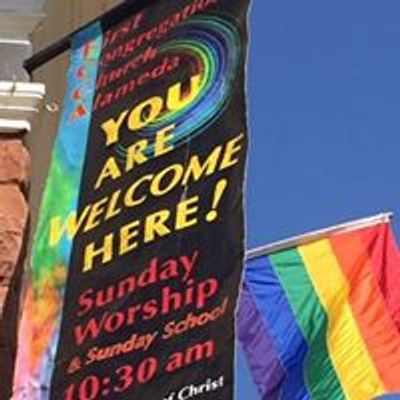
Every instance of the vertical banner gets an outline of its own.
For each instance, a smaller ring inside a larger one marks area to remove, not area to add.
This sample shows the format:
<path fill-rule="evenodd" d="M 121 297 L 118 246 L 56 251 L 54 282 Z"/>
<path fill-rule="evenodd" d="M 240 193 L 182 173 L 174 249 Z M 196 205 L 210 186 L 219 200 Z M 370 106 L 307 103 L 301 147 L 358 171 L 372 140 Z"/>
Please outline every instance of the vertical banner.
<path fill-rule="evenodd" d="M 247 143 L 244 77 L 247 37 L 247 0 L 159 0 L 125 18 L 123 22 L 106 29 L 99 24 L 87 28 L 74 39 L 67 94 L 34 243 L 31 279 L 21 323 L 17 369 L 14 381 L 14 400 L 29 399 L 78 400 L 115 399 L 144 400 L 232 399 L 234 388 L 234 313 L 242 271 L 243 249 L 243 183 Z"/>

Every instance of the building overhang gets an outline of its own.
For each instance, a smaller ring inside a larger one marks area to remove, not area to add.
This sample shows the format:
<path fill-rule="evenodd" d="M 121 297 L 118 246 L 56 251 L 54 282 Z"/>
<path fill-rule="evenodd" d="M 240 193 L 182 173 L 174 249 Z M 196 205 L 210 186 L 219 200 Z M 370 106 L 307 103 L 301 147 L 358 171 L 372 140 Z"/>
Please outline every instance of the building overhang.
<path fill-rule="evenodd" d="M 41 13 L 7 12 L 0 12 L 0 40 L 7 41 L 7 40 L 14 41 L 29 41 L 29 37 L 30 35 L 44 18 L 45 14 Z"/>
<path fill-rule="evenodd" d="M 15 133 L 27 131 L 29 132 L 31 129 L 32 122 L 40 111 L 42 106 L 43 99 L 45 95 L 45 85 L 40 83 L 11 82 L 5 81 L 0 81 L 0 133 Z"/>

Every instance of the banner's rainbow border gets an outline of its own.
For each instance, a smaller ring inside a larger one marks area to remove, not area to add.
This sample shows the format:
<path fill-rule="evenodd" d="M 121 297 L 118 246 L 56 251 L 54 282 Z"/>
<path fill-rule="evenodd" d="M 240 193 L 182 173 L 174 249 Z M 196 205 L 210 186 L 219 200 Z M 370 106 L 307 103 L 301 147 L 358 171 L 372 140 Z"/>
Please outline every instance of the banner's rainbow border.
<path fill-rule="evenodd" d="M 72 47 L 71 65 L 68 76 L 68 85 L 64 103 L 64 108 L 53 152 L 52 160 L 41 207 L 33 248 L 30 285 L 27 290 L 19 333 L 17 361 L 14 382 L 13 400 L 47 400 L 54 365 L 62 314 L 63 301 L 67 274 L 72 248 L 72 240 L 63 239 L 58 246 L 52 247 L 48 245 L 50 221 L 53 216 L 66 217 L 77 209 L 81 184 L 81 179 L 87 145 L 99 58 L 102 46 L 102 34 L 100 24 L 95 24 L 78 34 L 74 39 Z"/>

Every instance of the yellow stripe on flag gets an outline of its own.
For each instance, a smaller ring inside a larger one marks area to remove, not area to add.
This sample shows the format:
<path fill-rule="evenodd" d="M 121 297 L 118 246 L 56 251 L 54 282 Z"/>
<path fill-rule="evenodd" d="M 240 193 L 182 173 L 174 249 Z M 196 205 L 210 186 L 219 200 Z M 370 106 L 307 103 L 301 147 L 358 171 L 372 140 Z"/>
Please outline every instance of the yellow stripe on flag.
<path fill-rule="evenodd" d="M 348 299 L 349 291 L 349 286 L 342 272 L 328 240 L 321 240 L 308 245 L 300 246 L 299 251 L 304 261 L 306 268 L 321 302 L 327 313 L 329 319 L 327 337 L 327 342 L 330 355 L 344 390 L 350 400 L 366 400 L 385 393 L 384 387 L 361 335 L 356 321 L 352 313 Z"/>

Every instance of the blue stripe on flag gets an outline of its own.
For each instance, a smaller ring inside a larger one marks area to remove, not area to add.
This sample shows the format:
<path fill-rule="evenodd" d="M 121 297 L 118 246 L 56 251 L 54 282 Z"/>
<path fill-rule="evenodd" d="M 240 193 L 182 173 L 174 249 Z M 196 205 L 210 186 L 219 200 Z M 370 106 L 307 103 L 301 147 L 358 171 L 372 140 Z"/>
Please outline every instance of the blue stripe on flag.
<path fill-rule="evenodd" d="M 238 335 L 247 355 L 248 362 L 255 382 L 262 397 L 267 399 L 274 400 L 279 398 L 279 390 L 285 378 L 286 373 L 269 333 L 266 323 L 258 311 L 253 298 L 245 284 L 241 294 L 238 312 Z"/>
<path fill-rule="evenodd" d="M 260 257 L 248 261 L 245 276 L 245 281 L 255 301 L 257 307 L 269 330 L 270 335 L 275 345 L 283 365 L 287 373 L 286 377 L 281 389 L 280 399 L 285 400 L 302 400 L 313 399 L 304 379 L 303 371 L 303 367 L 309 347 L 307 342 L 298 324 L 287 298 L 286 294 L 272 265 L 268 257 Z"/>

